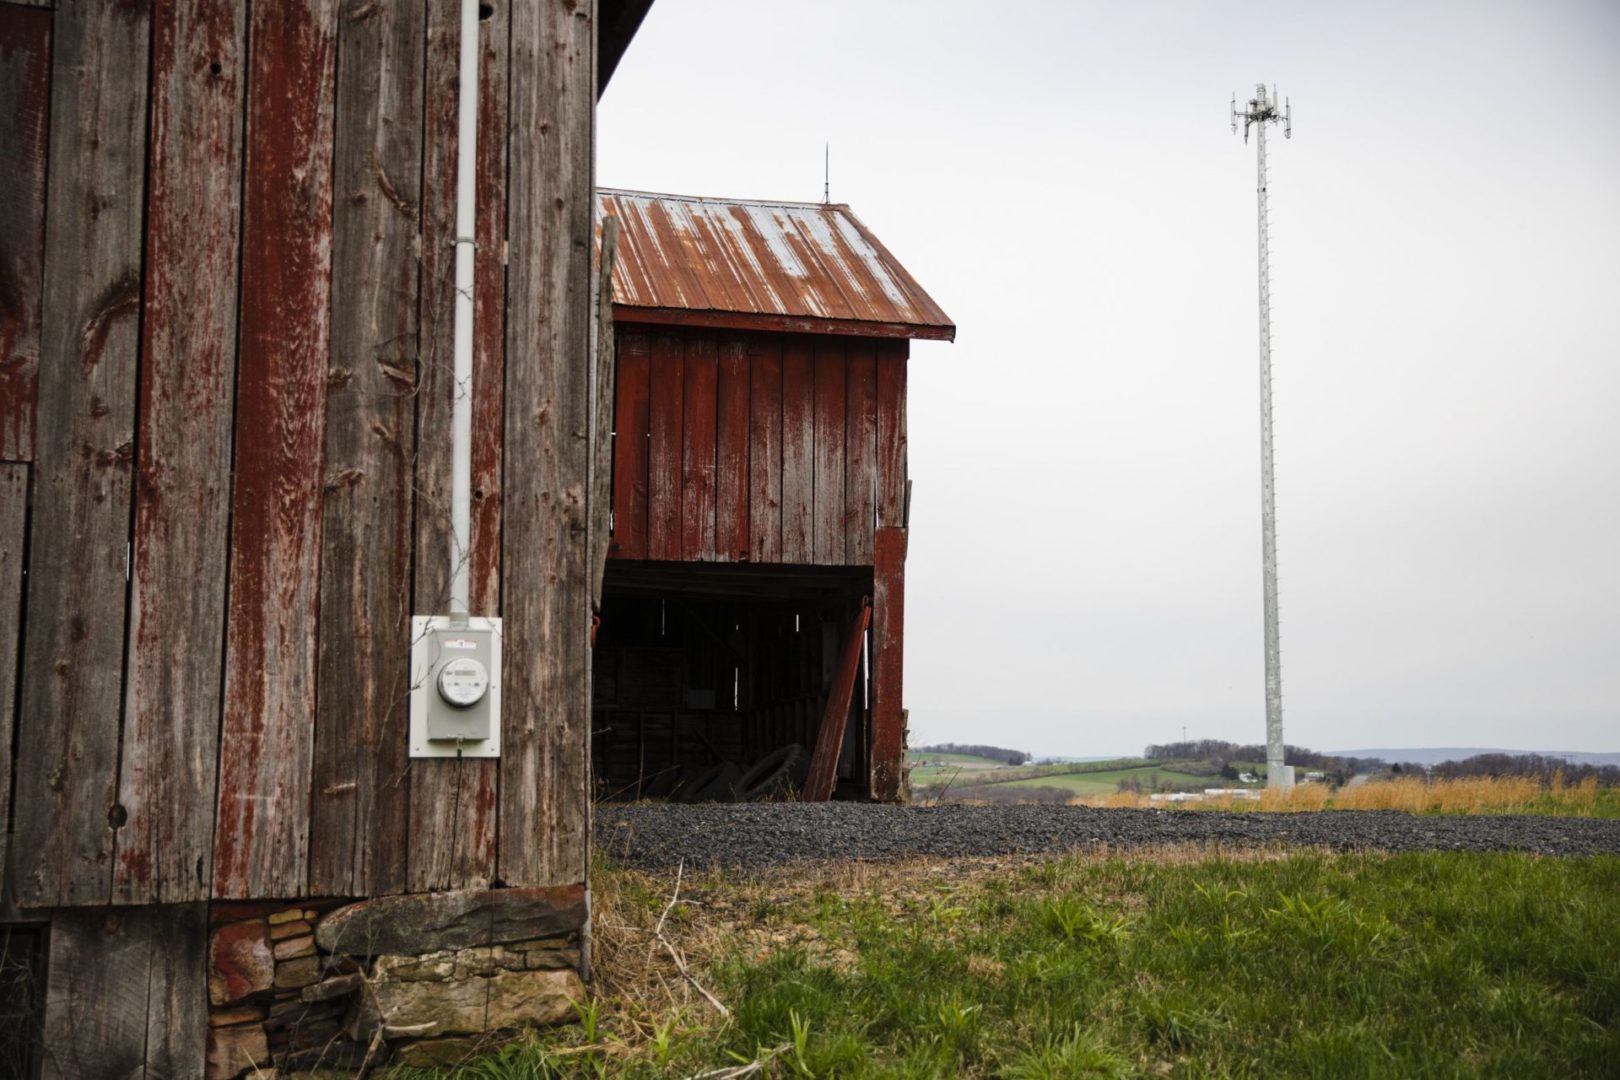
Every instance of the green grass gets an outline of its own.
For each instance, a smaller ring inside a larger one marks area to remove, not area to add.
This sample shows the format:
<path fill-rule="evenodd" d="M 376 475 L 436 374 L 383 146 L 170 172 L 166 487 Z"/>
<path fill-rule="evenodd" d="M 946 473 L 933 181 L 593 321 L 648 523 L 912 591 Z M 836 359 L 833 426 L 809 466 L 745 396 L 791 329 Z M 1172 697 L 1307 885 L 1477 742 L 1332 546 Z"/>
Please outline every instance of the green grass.
<path fill-rule="evenodd" d="M 609 1002 L 597 1044 L 581 1049 L 578 1027 L 549 1032 L 459 1075 L 490 1077 L 685 1077 L 717 1066 L 769 1057 L 761 1076 L 790 1077 L 1551 1077 L 1615 1075 L 1620 1035 L 1620 858 L 1559 859 L 1512 854 L 1432 853 L 1395 855 L 1300 853 L 1249 857 L 1076 857 L 1015 867 L 946 864 L 796 873 L 757 883 L 716 877 L 686 881 L 701 903 L 671 918 L 691 943 L 708 934 L 698 975 L 735 1014 L 728 1025 L 698 999 L 678 1010 L 631 999 Z M 649 926 L 666 900 L 668 881 L 610 873 L 597 881 L 616 925 Z M 638 985 L 680 984 L 678 976 L 663 970 Z M 615 956 L 640 960 L 646 944 L 634 941 Z"/>

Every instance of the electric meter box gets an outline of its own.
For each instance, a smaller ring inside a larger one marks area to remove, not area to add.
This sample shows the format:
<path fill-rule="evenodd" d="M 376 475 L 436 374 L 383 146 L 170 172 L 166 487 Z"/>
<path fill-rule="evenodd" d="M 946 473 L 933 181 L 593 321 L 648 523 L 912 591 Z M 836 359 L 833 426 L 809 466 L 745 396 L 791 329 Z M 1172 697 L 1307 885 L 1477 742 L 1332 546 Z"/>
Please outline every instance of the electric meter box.
<path fill-rule="evenodd" d="M 498 618 L 469 617 L 461 627 L 453 624 L 450 616 L 413 616 L 412 639 L 409 740 L 411 757 L 498 757 L 500 752 L 501 622 Z"/>

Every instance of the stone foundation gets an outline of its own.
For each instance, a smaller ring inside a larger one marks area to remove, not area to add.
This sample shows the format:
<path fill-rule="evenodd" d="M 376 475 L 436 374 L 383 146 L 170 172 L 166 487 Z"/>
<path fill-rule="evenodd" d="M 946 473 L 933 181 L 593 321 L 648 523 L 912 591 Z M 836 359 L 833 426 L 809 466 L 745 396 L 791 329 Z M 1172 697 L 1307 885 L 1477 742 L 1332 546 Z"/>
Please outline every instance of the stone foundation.
<path fill-rule="evenodd" d="M 220 903 L 212 906 L 209 954 L 210 1023 L 206 1076 L 213 1080 L 320 1069 L 341 1070 L 398 1062 L 413 1065 L 455 1064 L 507 1031 L 574 1018 L 573 1003 L 583 999 L 581 936 L 586 926 L 584 888 L 510 889 L 387 897 L 353 903 L 337 900 L 263 904 Z"/>

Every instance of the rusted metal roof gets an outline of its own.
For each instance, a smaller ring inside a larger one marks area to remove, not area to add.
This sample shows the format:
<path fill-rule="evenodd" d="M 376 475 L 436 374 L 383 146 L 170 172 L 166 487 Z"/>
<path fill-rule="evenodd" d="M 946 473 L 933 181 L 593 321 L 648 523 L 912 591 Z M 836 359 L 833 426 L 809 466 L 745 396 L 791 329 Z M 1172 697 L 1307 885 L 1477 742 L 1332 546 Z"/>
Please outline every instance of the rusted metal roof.
<path fill-rule="evenodd" d="M 596 217 L 612 213 L 621 223 L 612 286 L 617 321 L 720 326 L 889 337 L 955 339 L 954 323 L 846 205 L 693 197 L 599 188 Z"/>

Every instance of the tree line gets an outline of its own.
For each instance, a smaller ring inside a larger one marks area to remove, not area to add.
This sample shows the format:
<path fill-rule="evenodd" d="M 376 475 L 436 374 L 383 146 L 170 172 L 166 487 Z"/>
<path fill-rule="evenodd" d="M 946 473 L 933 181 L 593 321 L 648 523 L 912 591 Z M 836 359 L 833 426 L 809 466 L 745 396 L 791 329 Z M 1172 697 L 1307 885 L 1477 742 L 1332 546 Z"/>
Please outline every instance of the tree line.
<path fill-rule="evenodd" d="M 949 743 L 939 744 L 914 748 L 914 753 L 948 753 L 974 756 L 996 761 L 1012 766 L 1020 766 L 1029 762 L 1031 755 L 1022 751 L 992 746 Z"/>

